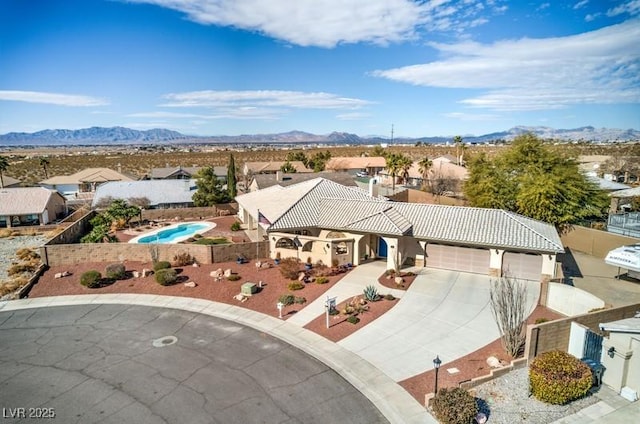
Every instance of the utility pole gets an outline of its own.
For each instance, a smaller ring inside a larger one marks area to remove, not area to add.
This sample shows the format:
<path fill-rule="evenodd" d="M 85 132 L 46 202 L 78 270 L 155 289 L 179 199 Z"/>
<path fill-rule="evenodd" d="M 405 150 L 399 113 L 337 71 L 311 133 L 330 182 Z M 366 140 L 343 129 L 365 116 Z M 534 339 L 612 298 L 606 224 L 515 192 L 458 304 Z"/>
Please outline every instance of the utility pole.
<path fill-rule="evenodd" d="M 394 124 L 392 124 L 391 129 L 391 144 L 393 144 L 394 138 Z"/>

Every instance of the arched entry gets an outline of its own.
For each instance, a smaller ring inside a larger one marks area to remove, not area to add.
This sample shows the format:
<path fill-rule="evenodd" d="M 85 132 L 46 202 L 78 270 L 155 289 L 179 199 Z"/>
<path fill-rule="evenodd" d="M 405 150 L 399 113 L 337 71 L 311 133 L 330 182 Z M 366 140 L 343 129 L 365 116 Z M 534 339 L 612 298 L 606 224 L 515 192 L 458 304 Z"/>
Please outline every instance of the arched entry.
<path fill-rule="evenodd" d="M 386 241 L 381 237 L 379 237 L 378 240 L 378 251 L 377 256 L 382 258 L 386 258 L 388 254 L 388 249 Z"/>

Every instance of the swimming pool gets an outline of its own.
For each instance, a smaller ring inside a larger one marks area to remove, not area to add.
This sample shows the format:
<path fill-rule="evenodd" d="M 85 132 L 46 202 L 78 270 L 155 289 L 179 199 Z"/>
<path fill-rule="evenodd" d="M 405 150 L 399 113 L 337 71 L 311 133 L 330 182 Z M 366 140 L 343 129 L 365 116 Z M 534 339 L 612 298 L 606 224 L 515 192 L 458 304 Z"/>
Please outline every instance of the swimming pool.
<path fill-rule="evenodd" d="M 189 222 L 185 223 L 175 224 L 136 237 L 130 240 L 129 243 L 147 244 L 154 243 L 177 243 L 188 239 L 196 234 L 205 232 L 215 227 L 215 224 L 207 222 Z"/>

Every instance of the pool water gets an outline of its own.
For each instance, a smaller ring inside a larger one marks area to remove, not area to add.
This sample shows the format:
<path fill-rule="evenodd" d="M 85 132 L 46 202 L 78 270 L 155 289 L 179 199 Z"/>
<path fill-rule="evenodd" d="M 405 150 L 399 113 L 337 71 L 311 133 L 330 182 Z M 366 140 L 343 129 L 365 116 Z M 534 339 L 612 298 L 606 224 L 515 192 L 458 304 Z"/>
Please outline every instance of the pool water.
<path fill-rule="evenodd" d="M 151 243 L 174 243 L 188 238 L 199 232 L 210 229 L 210 225 L 199 223 L 189 223 L 187 224 L 182 224 L 161 230 L 154 234 L 141 237 L 135 241 L 138 243 L 146 244 Z"/>

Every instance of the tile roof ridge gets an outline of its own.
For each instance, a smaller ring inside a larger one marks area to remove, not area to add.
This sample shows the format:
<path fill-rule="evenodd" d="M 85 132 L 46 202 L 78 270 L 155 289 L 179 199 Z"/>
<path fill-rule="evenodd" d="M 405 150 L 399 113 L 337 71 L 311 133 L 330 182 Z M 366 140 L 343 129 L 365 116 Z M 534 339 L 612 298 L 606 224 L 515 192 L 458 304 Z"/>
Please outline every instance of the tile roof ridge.
<path fill-rule="evenodd" d="M 385 219 L 389 221 L 392 226 L 395 227 L 398 232 L 403 233 L 402 229 L 397 226 L 396 224 L 387 214 L 388 210 L 393 210 L 397 212 L 401 216 L 405 219 L 410 222 L 409 220 L 396 209 L 391 205 L 387 205 L 389 206 L 364 217 L 355 220 L 347 223 L 347 226 L 350 226 L 356 223 L 365 221 L 373 217 L 378 215 L 382 215 Z M 381 201 L 376 203 L 382 203 Z"/>
<path fill-rule="evenodd" d="M 533 219 L 520 214 L 502 209 L 499 209 L 499 211 L 518 224 L 526 228 L 530 231 L 536 234 L 540 237 L 544 239 L 551 244 L 561 249 L 565 248 L 561 245 L 559 245 L 554 241 L 542 234 L 534 228 L 529 225 L 518 218 L 524 218 L 528 220 L 533 220 Z M 543 221 L 537 221 L 535 222 L 540 222 L 550 226 L 552 226 L 552 224 L 547 223 Z"/>
<path fill-rule="evenodd" d="M 274 225 L 284 216 L 309 195 L 324 181 L 329 181 L 319 177 L 314 179 L 313 179 L 294 184 L 289 186 L 284 189 L 286 189 L 297 186 L 299 184 L 308 184 L 318 179 L 310 188 L 306 193 L 301 196 L 287 209 L 281 213 L 279 217 L 272 221 L 270 227 Z"/>

